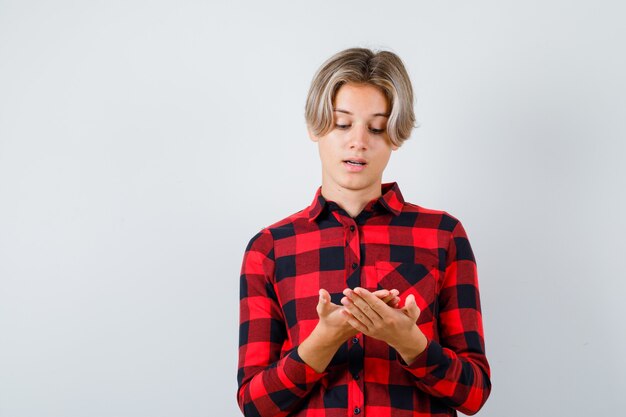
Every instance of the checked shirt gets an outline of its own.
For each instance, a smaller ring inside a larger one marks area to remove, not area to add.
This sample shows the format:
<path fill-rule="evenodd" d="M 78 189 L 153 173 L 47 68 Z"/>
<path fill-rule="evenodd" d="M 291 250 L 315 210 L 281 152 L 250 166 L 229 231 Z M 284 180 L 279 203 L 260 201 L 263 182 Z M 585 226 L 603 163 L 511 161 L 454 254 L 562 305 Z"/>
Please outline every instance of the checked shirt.
<path fill-rule="evenodd" d="M 472 415 L 482 407 L 491 390 L 489 365 L 486 358 L 475 259 L 464 229 L 459 221 L 445 212 L 427 209 L 405 202 L 396 183 L 382 184 L 382 196 L 370 202 L 355 219 L 335 203 L 324 198 L 319 188 L 310 206 L 262 230 L 250 240 L 243 259 L 240 282 L 240 315 L 238 385 L 238 403 L 245 416 L 287 416 L 332 417 L 360 416 L 383 417 L 456 416 L 456 410 Z M 380 289 L 399 289 L 402 304 L 408 294 L 413 294 L 421 311 L 417 324 L 428 340 L 427 349 L 408 366 L 395 351 L 385 343 L 360 333 L 340 348 L 324 373 L 318 373 L 302 361 L 296 348 L 312 332 L 318 321 L 316 310 L 319 288 L 328 290 L 334 303 L 339 304 L 344 289 L 358 286 L 374 291 Z"/>

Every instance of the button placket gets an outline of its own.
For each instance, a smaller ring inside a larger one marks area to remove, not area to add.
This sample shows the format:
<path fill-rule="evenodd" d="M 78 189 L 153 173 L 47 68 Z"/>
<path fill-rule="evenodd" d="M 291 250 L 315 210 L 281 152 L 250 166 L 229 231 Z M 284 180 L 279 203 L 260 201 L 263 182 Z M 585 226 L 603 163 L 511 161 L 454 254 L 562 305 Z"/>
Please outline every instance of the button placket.
<path fill-rule="evenodd" d="M 352 377 L 351 381 L 348 385 L 348 404 L 354 415 L 361 415 L 363 410 L 361 409 L 364 399 L 364 381 L 361 375 L 363 368 L 363 352 L 361 339 L 356 336 L 349 340 L 348 361 L 349 371 Z M 344 225 L 344 231 L 346 239 L 345 256 L 346 278 L 348 287 L 353 288 L 360 285 L 362 271 L 360 268 L 361 257 L 360 232 L 353 219 L 348 220 Z"/>
<path fill-rule="evenodd" d="M 360 259 L 360 246 L 358 229 L 353 220 L 352 219 L 348 220 L 344 223 L 345 233 L 346 259 L 350 268 L 354 271 L 359 267 Z"/>

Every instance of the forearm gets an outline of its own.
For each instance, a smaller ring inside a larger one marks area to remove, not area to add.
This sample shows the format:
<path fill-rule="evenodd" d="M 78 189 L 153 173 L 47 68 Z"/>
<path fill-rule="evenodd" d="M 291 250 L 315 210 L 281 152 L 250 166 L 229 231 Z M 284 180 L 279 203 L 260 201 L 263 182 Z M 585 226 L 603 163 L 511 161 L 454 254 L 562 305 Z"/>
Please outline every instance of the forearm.
<path fill-rule="evenodd" d="M 298 353 L 302 360 L 317 372 L 324 372 L 337 351 L 349 336 L 349 334 L 343 335 L 332 334 L 332 333 L 318 325 L 309 336 L 302 342 L 298 348 Z"/>
<path fill-rule="evenodd" d="M 486 401 L 490 393 L 491 387 L 488 364 L 483 352 L 458 354 L 450 349 L 442 347 L 437 341 L 429 340 L 426 349 L 409 364 L 401 361 L 403 366 L 416 377 L 416 384 L 423 391 L 442 400 L 446 404 L 466 414 L 471 415 L 479 411 Z"/>
<path fill-rule="evenodd" d="M 245 416 L 260 416 L 264 417 L 285 416 L 298 407 L 299 403 L 309 395 L 317 383 L 325 374 L 318 373 L 302 361 L 295 348 L 287 355 L 263 369 L 254 369 L 240 368 L 239 372 L 242 377 L 239 384 L 238 401 L 240 408 Z"/>
<path fill-rule="evenodd" d="M 450 234 L 446 258 L 446 267 L 442 276 L 441 287 L 437 295 L 437 304 L 439 308 L 437 316 L 437 338 L 429 340 L 426 349 L 409 365 L 404 364 L 406 369 L 414 375 L 419 388 L 452 407 L 466 414 L 475 414 L 484 405 L 491 391 L 490 368 L 486 357 L 478 281 L 475 258 L 465 231 L 458 221 Z"/>
<path fill-rule="evenodd" d="M 276 416 L 288 415 L 303 400 L 312 392 L 317 382 L 325 375 L 324 371 L 341 345 L 352 335 L 345 331 L 339 331 L 326 328 L 322 325 L 318 324 L 308 337 L 295 349 L 281 359 L 263 369 L 249 370 L 242 368 L 240 372 L 249 374 L 254 376 L 242 380 L 238 394 L 239 405 L 245 415 Z M 277 397 L 271 393 L 281 393 Z"/>
<path fill-rule="evenodd" d="M 413 330 L 407 336 L 402 338 L 392 345 L 391 345 L 401 357 L 404 362 L 409 365 L 415 361 L 417 357 L 423 353 L 427 347 L 428 343 L 428 340 L 425 335 L 421 332 L 417 326 L 414 326 Z"/>
<path fill-rule="evenodd" d="M 323 377 L 303 362 L 294 348 L 286 354 L 283 350 L 288 336 L 281 308 L 273 284 L 274 267 L 273 255 L 273 241 L 270 232 L 258 233 L 250 242 L 243 259 L 240 289 L 240 310 L 238 380 L 237 401 L 244 415 L 249 416 L 273 417 L 289 415 L 313 389 L 319 379 Z"/>

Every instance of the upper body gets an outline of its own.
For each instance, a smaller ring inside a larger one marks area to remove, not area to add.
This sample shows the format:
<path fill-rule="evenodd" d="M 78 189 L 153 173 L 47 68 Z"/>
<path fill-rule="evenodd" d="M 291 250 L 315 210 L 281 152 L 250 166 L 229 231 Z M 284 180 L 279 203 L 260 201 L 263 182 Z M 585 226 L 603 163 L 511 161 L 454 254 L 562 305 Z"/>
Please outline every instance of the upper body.
<path fill-rule="evenodd" d="M 478 411 L 487 399 L 491 388 L 489 366 L 486 358 L 475 259 L 461 223 L 445 212 L 430 210 L 405 202 L 396 183 L 382 184 L 382 174 L 392 153 L 408 136 L 406 125 L 412 125 L 412 91 L 403 66 L 395 54 L 354 49 L 334 55 L 316 74 L 307 103 L 307 123 L 311 140 L 317 143 L 322 164 L 322 184 L 310 206 L 266 228 L 251 239 L 244 256 L 241 275 L 238 403 L 246 416 L 442 416 L 455 415 L 457 409 L 471 415 Z M 360 71 L 365 78 L 353 76 Z"/>

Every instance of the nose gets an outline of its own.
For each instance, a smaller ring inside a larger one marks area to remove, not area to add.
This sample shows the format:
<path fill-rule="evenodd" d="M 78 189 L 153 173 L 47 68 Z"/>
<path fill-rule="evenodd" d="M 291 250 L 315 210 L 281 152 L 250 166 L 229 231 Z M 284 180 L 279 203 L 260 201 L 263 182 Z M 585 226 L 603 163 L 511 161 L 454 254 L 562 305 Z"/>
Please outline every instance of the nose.
<path fill-rule="evenodd" d="M 367 149 L 368 143 L 369 133 L 366 126 L 362 124 L 356 123 L 353 127 L 351 132 L 349 144 L 351 149 Z"/>

